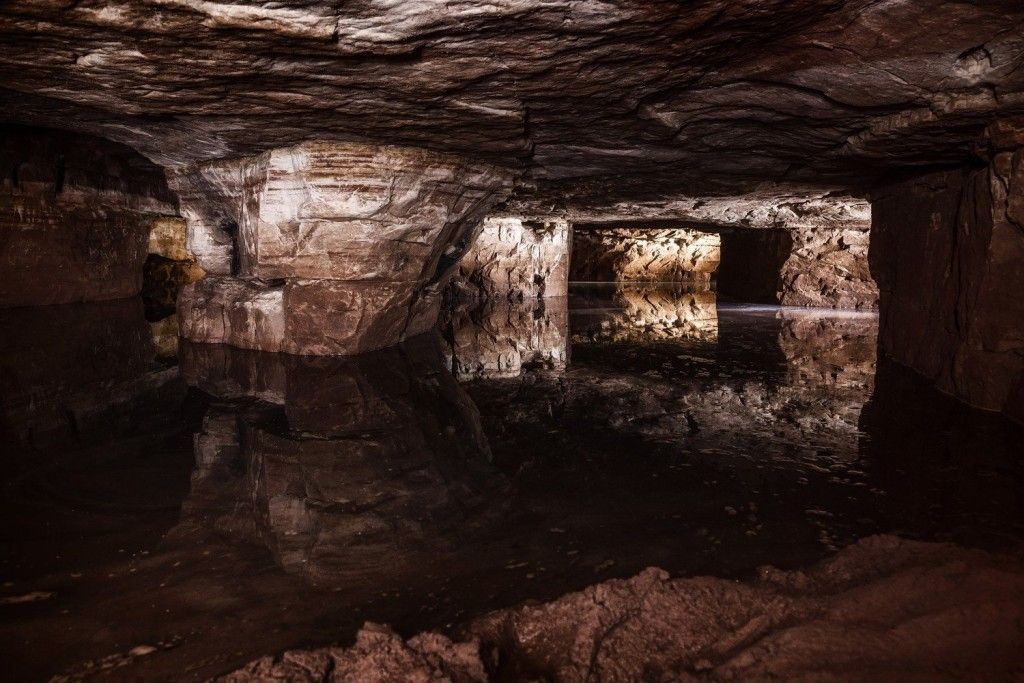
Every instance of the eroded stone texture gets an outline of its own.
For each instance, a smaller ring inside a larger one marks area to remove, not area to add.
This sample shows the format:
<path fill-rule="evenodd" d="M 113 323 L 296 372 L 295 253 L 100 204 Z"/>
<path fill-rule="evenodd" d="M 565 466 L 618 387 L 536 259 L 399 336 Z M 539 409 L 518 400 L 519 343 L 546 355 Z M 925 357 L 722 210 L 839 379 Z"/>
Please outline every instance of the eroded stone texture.
<path fill-rule="evenodd" d="M 360 581 L 413 576 L 484 526 L 502 508 L 501 493 L 508 484 L 490 464 L 490 453 L 475 407 L 445 367 L 437 335 L 422 335 L 390 349 L 342 359 L 313 358 L 241 350 L 222 345 L 182 344 L 182 372 L 188 382 L 220 399 L 196 439 L 195 507 L 189 505 L 191 524 L 213 519 L 219 529 L 244 529 L 248 518 L 255 518 L 254 531 L 282 567 L 315 583 L 350 586 Z M 234 497 L 204 492 L 225 476 L 222 484 L 242 494 Z M 265 403 L 254 405 L 244 398 L 258 398 Z"/>
<path fill-rule="evenodd" d="M 461 643 L 435 634 L 422 634 L 405 643 L 388 629 L 368 623 L 353 647 L 287 652 L 280 659 L 263 658 L 224 678 L 234 682 L 282 677 L 300 681 L 388 680 L 397 676 L 447 677 L 460 681 L 505 680 L 605 681 L 678 680 L 848 679 L 851 671 L 870 672 L 873 677 L 980 678 L 1014 677 L 1020 671 L 1019 652 L 1024 643 L 1024 569 L 1017 557 L 992 555 L 947 544 L 914 542 L 878 535 L 862 541 L 807 571 L 785 572 L 766 566 L 754 580 L 743 582 L 707 577 L 673 579 L 663 570 L 650 568 L 630 579 L 610 580 L 550 602 L 497 611 L 465 625 Z"/>
<path fill-rule="evenodd" d="M 241 348 L 278 352 L 285 350 L 284 287 L 271 285 L 255 280 L 208 276 L 200 281 L 184 286 L 178 297 L 177 317 L 181 336 L 189 340 L 214 344 L 227 344 Z"/>
<path fill-rule="evenodd" d="M 461 260 L 451 283 L 451 292 L 455 299 L 522 301 L 528 299 L 567 296 L 572 233 L 567 222 L 561 219 L 535 220 L 513 217 L 496 216 L 484 218 L 481 232 Z"/>
<path fill-rule="evenodd" d="M 788 229 L 751 230 L 741 229 L 723 231 L 722 236 L 722 262 L 717 280 L 718 290 L 736 301 L 776 304 L 791 306 L 852 309 L 869 309 L 877 307 L 878 289 L 871 275 L 868 260 L 869 227 L 795 227 Z"/>
<path fill-rule="evenodd" d="M 235 276 L 182 292 L 182 335 L 197 341 L 222 342 L 247 348 L 313 355 L 347 355 L 385 347 L 426 331 L 435 323 L 442 289 L 451 270 L 476 235 L 482 215 L 510 190 L 511 175 L 499 169 L 445 155 L 414 149 L 337 143 L 308 143 L 244 159 L 209 163 L 172 176 L 172 182 L 181 194 L 182 211 L 189 221 L 189 246 L 206 271 Z M 218 312 L 224 309 L 257 310 L 278 322 L 254 335 L 240 329 L 246 316 L 225 318 Z M 203 320 L 202 307 L 209 305 L 208 321 Z"/>
<path fill-rule="evenodd" d="M 718 234 L 685 229 L 653 229 L 637 226 L 632 228 L 577 229 L 574 234 L 571 274 L 572 281 L 597 282 L 681 282 L 708 286 L 721 260 L 720 239 Z"/>
<path fill-rule="evenodd" d="M 1018 419 L 1024 419 L 1024 301 L 1018 294 L 1024 286 L 1024 224 L 1021 220 L 1024 191 L 1024 153 L 1019 126 L 1005 122 L 989 131 L 989 165 L 985 169 L 940 172 L 913 178 L 886 187 L 874 195 L 871 265 L 882 293 L 880 343 L 888 355 L 935 381 L 939 388 L 981 408 L 1002 411 Z"/>
<path fill-rule="evenodd" d="M 116 299 L 138 295 L 142 285 L 143 263 L 146 257 L 150 226 L 156 216 L 174 213 L 173 198 L 167 188 L 161 170 L 127 147 L 89 136 L 15 126 L 1 126 L 0 131 L 0 169 L 3 179 L 0 189 L 0 306 L 19 306 Z"/>
<path fill-rule="evenodd" d="M 566 368 L 569 356 L 568 335 L 568 298 L 527 299 L 518 303 L 511 303 L 506 300 L 488 301 L 475 307 L 463 306 L 446 313 L 441 325 L 449 342 L 452 372 L 460 380 L 518 377 L 525 368 L 540 368 L 557 372 Z"/>

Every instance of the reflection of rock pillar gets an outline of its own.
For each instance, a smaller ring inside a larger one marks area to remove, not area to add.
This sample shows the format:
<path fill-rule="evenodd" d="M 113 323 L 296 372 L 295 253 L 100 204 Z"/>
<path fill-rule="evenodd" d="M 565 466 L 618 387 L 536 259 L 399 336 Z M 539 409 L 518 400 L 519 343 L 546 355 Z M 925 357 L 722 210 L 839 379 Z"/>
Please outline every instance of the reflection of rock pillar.
<path fill-rule="evenodd" d="M 447 325 L 451 347 L 453 374 L 460 380 L 519 376 L 524 368 L 534 366 L 550 370 L 564 370 L 568 360 L 568 297 L 526 300 L 520 303 L 503 301 L 488 302 L 473 310 L 459 309 L 453 312 Z"/>
<path fill-rule="evenodd" d="M 874 194 L 871 265 L 881 290 L 880 345 L 889 356 L 934 380 L 938 388 L 979 407 L 1001 411 L 1024 421 L 1024 266 L 1024 119 L 992 125 L 985 140 L 989 164 L 986 168 L 933 173 L 890 186 Z"/>
<path fill-rule="evenodd" d="M 460 262 L 452 287 L 457 298 L 483 300 L 520 300 L 568 296 L 570 246 L 572 233 L 564 219 L 532 220 L 514 217 L 488 217 L 483 222 L 481 233 Z"/>
<path fill-rule="evenodd" d="M 260 402 L 221 403 L 212 407 L 195 442 L 196 467 L 189 509 L 201 523 L 223 529 L 244 528 L 237 510 L 246 507 L 255 528 L 282 567 L 317 582 L 350 583 L 364 577 L 377 582 L 381 577 L 416 574 L 441 553 L 480 531 L 503 507 L 501 494 L 509 483 L 494 469 L 475 405 L 444 366 L 438 337 L 426 334 L 390 348 L 349 358 L 314 358 L 256 352 L 203 344 L 182 344 L 182 372 L 188 382 L 223 399 L 260 398 Z M 221 485 L 222 495 L 212 497 L 206 472 L 224 474 L 236 454 L 240 460 Z"/>
<path fill-rule="evenodd" d="M 431 328 L 436 319 L 441 289 L 451 269 L 475 236 L 481 216 L 508 192 L 511 178 L 503 171 L 447 155 L 412 149 L 342 143 L 306 143 L 247 158 L 203 164 L 171 177 L 189 224 L 189 247 L 201 267 L 215 275 L 184 289 L 179 304 L 181 334 L 195 341 L 225 343 L 246 348 L 313 355 L 345 355 L 385 347 Z M 232 260 L 237 257 L 237 277 L 233 276 Z"/>

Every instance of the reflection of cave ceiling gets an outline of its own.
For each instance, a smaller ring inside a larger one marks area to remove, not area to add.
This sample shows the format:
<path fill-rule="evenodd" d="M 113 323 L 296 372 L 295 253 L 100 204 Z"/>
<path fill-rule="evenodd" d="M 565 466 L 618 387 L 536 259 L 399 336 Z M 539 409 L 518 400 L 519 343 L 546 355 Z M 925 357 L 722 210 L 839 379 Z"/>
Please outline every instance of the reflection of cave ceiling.
<path fill-rule="evenodd" d="M 591 177 L 629 191 L 730 190 L 751 180 L 819 181 L 840 186 L 860 185 L 887 167 L 963 162 L 981 125 L 997 112 L 1024 111 L 1024 5 L 1018 0 L 716 0 L 666 1 L 520 0 L 390 1 L 286 0 L 282 2 L 195 0 L 16 0 L 0 8 L 0 103 L 8 120 L 81 129 L 131 144 L 161 163 L 176 164 L 258 150 L 311 137 L 364 139 L 458 150 L 525 167 L 540 183 Z"/>

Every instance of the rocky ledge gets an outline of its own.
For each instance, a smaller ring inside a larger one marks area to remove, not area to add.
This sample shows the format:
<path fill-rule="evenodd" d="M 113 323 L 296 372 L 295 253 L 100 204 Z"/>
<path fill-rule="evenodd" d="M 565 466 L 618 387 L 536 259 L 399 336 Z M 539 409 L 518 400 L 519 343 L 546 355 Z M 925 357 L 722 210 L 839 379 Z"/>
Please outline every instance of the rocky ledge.
<path fill-rule="evenodd" d="M 672 579 L 665 571 L 651 567 L 633 578 L 610 580 L 545 604 L 529 604 L 488 614 L 463 627 L 454 638 L 427 632 L 405 641 L 388 627 L 367 623 L 352 646 L 287 652 L 279 657 L 263 657 L 219 680 L 234 683 L 246 681 L 537 680 L 577 681 L 810 679 L 843 680 L 854 670 L 875 678 L 988 679 L 1020 677 L 1023 671 L 1019 654 L 1024 644 L 1024 568 L 1020 556 L 997 556 L 948 544 L 912 542 L 887 535 L 865 539 L 806 572 L 762 568 L 755 579 L 743 582 L 707 577 Z"/>

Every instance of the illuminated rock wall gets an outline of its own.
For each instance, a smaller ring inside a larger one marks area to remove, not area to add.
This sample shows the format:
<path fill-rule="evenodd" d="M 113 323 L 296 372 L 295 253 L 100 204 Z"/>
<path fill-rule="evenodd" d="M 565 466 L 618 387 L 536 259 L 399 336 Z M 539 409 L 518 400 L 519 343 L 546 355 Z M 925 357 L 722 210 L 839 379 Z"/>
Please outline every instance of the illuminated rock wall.
<path fill-rule="evenodd" d="M 721 243 L 718 234 L 682 229 L 648 229 L 636 228 L 575 229 L 570 278 L 574 281 L 593 282 L 679 282 L 708 285 L 721 260 Z"/>

